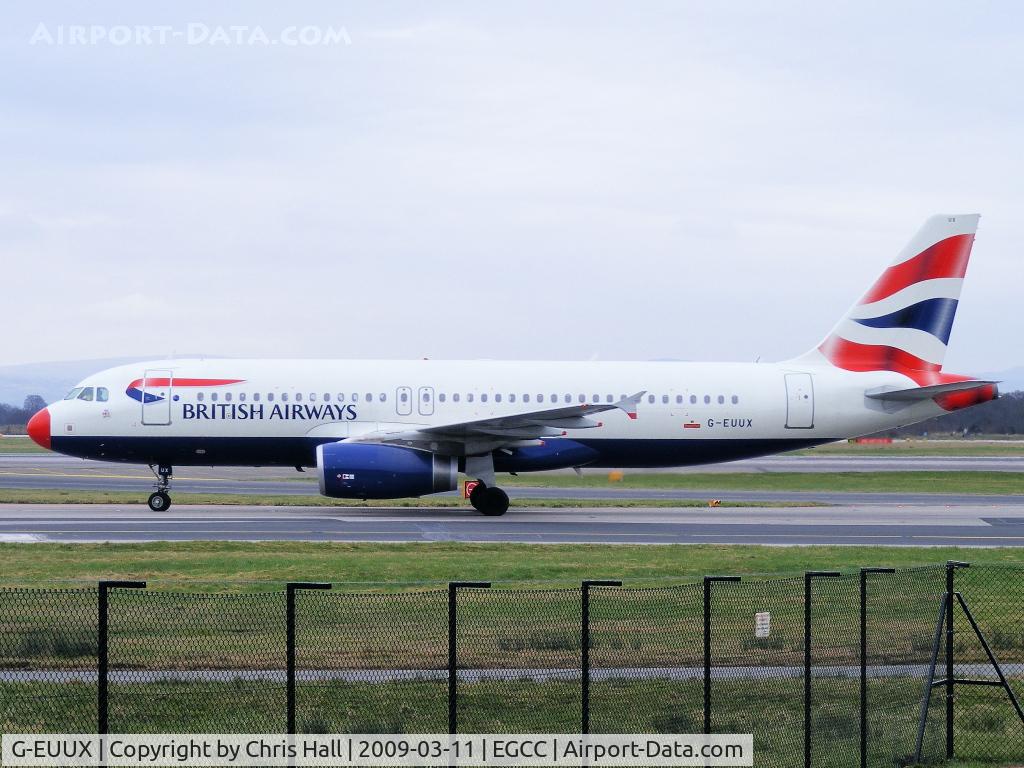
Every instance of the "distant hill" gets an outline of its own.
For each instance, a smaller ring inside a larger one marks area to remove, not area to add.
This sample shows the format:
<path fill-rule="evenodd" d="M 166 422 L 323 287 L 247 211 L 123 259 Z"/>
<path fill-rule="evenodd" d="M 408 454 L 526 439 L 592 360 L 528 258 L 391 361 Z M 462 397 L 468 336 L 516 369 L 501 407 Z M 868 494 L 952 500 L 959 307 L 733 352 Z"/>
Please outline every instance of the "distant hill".
<path fill-rule="evenodd" d="M 49 404 L 64 397 L 77 382 L 90 375 L 107 368 L 148 359 L 160 359 L 160 354 L 148 357 L 144 356 L 36 363 L 6 366 L 0 366 L 0 404 L 8 404 L 20 407 L 28 395 L 39 395 Z M 179 357 L 194 357 L 202 355 L 179 355 Z"/>

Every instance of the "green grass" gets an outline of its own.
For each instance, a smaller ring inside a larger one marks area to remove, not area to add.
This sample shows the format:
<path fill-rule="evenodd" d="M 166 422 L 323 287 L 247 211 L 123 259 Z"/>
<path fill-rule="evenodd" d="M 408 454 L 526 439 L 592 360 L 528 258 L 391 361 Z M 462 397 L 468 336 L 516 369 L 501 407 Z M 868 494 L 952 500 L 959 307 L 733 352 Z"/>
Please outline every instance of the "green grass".
<path fill-rule="evenodd" d="M 0 435 L 0 455 L 5 454 L 47 454 L 51 452 L 39 446 L 26 436 Z"/>
<path fill-rule="evenodd" d="M 842 441 L 828 444 L 805 450 L 795 451 L 792 455 L 875 456 L 1024 456 L 1024 436 L 1013 436 L 1009 438 L 994 436 L 975 439 L 942 438 L 928 439 L 899 439 L 890 444 L 862 444 L 851 441 Z"/>
<path fill-rule="evenodd" d="M 727 545 L 665 545 L 469 544 L 451 542 L 390 544 L 315 542 L 166 542 L 139 544 L 0 544 L 0 578 L 5 585 L 34 586 L 72 582 L 91 583 L 100 579 L 144 578 L 154 582 L 180 585 L 192 582 L 242 591 L 277 589 L 285 581 L 308 580 L 370 584 L 442 584 L 452 580 L 490 580 L 506 586 L 536 583 L 577 586 L 583 578 L 620 578 L 628 583 L 658 580 L 674 582 L 698 580 L 707 574 L 754 574 L 773 576 L 798 574 L 809 569 L 853 570 L 864 565 L 902 567 L 930 565 L 953 559 L 979 563 L 1024 565 L 1024 548 L 1000 548 L 786 547 Z"/>
<path fill-rule="evenodd" d="M 509 487 L 595 488 L 611 486 L 624 489 L 651 489 L 704 490 L 809 491 L 958 494 L 982 495 L 986 494 L 1015 495 L 1024 493 L 1024 473 L 957 471 L 895 471 L 891 472 L 845 472 L 831 473 L 785 472 L 757 473 L 753 472 L 673 474 L 669 473 L 626 473 L 622 481 L 612 483 L 605 474 L 586 474 L 582 476 L 562 474 L 522 475 L 502 480 L 502 485 Z"/>
<path fill-rule="evenodd" d="M 318 495 L 303 495 L 283 494 L 279 495 L 212 493 L 183 493 L 173 492 L 173 500 L 176 505 L 229 505 L 346 508 L 451 508 L 471 510 L 469 502 L 459 497 L 438 496 L 415 499 L 372 500 L 367 501 L 329 498 Z M 108 504 L 145 505 L 146 494 L 129 491 L 111 491 L 32 489 L 0 489 L 0 503 L 41 504 Z M 549 498 L 512 500 L 512 506 L 526 508 L 586 508 L 593 507 L 626 508 L 654 507 L 663 508 L 683 508 L 708 507 L 710 499 L 598 499 Z M 743 508 L 814 507 L 829 506 L 819 502 L 797 501 L 738 501 L 721 503 L 722 508 L 737 507 Z"/>
<path fill-rule="evenodd" d="M 283 732 L 285 706 L 283 685 L 251 682 L 209 683 L 163 682 L 111 687 L 110 726 L 120 732 Z M 375 684 L 334 682 L 298 685 L 297 725 L 300 733 L 443 733 L 448 729 L 444 681 Z M 719 681 L 713 687 L 714 730 L 755 734 L 755 766 L 791 767 L 802 763 L 802 682 L 795 680 L 748 682 Z M 461 733 L 514 732 L 579 732 L 580 691 L 578 681 L 537 682 L 508 680 L 460 684 L 459 723 Z M 619 679 L 592 683 L 591 722 L 594 732 L 700 732 L 702 725 L 700 681 L 632 681 Z M 95 688 L 89 684 L 63 685 L 61 698 L 52 697 L 54 686 L 31 684 L 0 685 L 6 704 L 0 727 L 5 732 L 40 731 L 59 718 L 65 731 L 91 731 L 95 718 Z M 894 754 L 903 757 L 913 751 L 919 684 L 905 679 L 874 681 L 869 695 L 887 704 L 873 709 L 868 719 L 870 765 L 893 764 Z M 959 766 L 995 766 L 1014 758 L 1021 747 L 1019 723 L 1009 705 L 998 707 L 982 700 L 963 704 L 957 711 L 957 733 L 961 756 L 986 760 Z M 816 747 L 815 764 L 824 768 L 844 768 L 859 751 L 856 715 L 857 685 L 853 680 L 821 682 L 817 694 L 821 706 L 812 723 Z M 926 755 L 934 757 L 944 752 L 938 705 L 933 706 L 926 735 Z"/>

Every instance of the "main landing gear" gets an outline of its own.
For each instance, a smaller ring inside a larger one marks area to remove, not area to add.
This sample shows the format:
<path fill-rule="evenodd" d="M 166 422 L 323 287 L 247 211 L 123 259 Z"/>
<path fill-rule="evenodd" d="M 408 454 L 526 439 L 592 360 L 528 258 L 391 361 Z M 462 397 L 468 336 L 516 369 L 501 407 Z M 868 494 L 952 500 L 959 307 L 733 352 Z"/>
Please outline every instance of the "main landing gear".
<path fill-rule="evenodd" d="M 154 486 L 157 490 L 148 497 L 148 504 L 151 510 L 155 512 L 162 512 L 167 510 L 171 505 L 171 499 L 168 492 L 170 488 L 170 483 L 172 478 L 173 468 L 168 465 L 149 465 L 157 480 Z"/>
<path fill-rule="evenodd" d="M 486 516 L 500 516 L 505 514 L 509 507 L 509 498 L 506 492 L 495 486 L 488 486 L 483 481 L 479 481 L 470 493 L 470 502 L 474 508 Z"/>

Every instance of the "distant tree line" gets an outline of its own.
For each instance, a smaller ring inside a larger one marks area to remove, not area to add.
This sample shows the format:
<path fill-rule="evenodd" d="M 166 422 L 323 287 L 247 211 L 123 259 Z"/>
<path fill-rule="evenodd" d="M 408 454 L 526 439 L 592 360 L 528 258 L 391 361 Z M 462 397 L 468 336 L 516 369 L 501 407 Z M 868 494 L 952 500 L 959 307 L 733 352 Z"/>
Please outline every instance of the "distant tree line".
<path fill-rule="evenodd" d="M 48 405 L 40 395 L 30 395 L 25 398 L 22 407 L 0 403 L 0 427 L 10 433 L 12 427 L 21 429 L 15 431 L 22 431 L 33 414 Z"/>
<path fill-rule="evenodd" d="M 893 436 L 903 436 L 977 435 L 983 434 L 1004 435 L 1024 435 L 1024 391 L 1002 393 L 999 399 L 982 405 L 942 415 L 920 423 L 884 433 Z"/>

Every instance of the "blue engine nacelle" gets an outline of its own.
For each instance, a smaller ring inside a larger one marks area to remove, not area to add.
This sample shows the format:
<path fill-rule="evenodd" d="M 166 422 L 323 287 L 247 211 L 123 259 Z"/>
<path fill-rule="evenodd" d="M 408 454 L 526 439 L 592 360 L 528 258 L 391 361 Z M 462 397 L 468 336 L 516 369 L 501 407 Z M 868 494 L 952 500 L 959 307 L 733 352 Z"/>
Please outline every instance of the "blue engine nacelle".
<path fill-rule="evenodd" d="M 426 451 L 402 447 L 365 443 L 339 443 L 320 444 L 316 450 L 320 493 L 333 498 L 384 499 L 413 497 L 455 490 L 458 486 L 458 460 L 452 457 L 439 456 Z"/>

